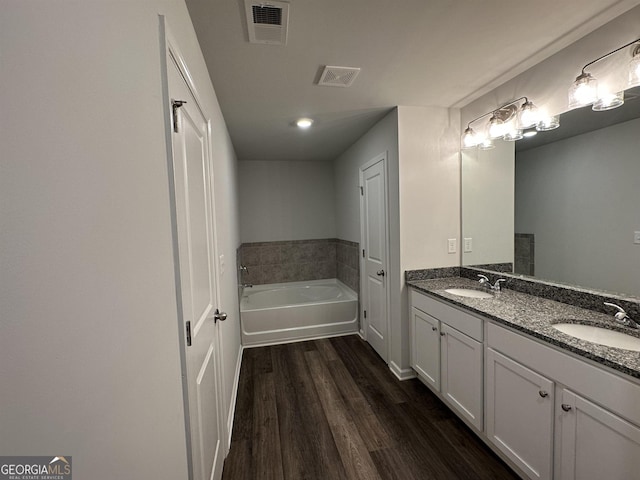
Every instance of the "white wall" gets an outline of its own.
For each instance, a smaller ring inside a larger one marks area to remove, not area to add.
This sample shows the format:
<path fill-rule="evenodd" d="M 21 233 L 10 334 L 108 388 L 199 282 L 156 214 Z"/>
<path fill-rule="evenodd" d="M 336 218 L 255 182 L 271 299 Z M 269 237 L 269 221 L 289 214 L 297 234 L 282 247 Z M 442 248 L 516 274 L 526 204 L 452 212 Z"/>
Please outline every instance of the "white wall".
<path fill-rule="evenodd" d="M 254 242 L 332 238 L 336 237 L 335 205 L 333 163 L 328 162 L 285 161 L 240 161 L 239 166 L 240 225 L 241 243 Z"/>
<path fill-rule="evenodd" d="M 0 262 L 3 270 L 0 280 L 0 432 L 0 451 L 4 455 L 37 455 L 62 453 L 73 456 L 75 477 L 99 480 L 118 478 L 184 479 L 187 475 L 185 438 L 165 140 L 158 13 L 164 13 L 190 67 L 212 125 L 220 251 L 233 260 L 238 241 L 233 151 L 184 2 L 151 0 L 144 2 L 61 2 L 3 1 L 0 28 L 2 51 L 2 106 L 0 197 Z M 223 326 L 225 394 L 230 396 L 239 345 L 235 271 L 233 267 L 224 274 L 220 301 L 231 317 Z"/>
<path fill-rule="evenodd" d="M 640 6 L 636 6 L 620 16 L 519 75 L 465 106 L 461 110 L 463 129 L 473 119 L 521 96 L 526 96 L 539 107 L 545 109 L 551 114 L 561 113 L 567 110 L 568 100 L 568 89 L 585 64 L 625 44 L 638 38 L 638 25 L 640 21 Z M 630 52 L 625 50 L 587 69 L 603 84 L 607 82 L 619 90 L 627 80 L 626 67 L 630 59 Z M 628 8 L 628 2 L 623 2 L 618 8 L 623 10 Z"/>
<path fill-rule="evenodd" d="M 397 185 L 398 175 L 397 171 L 398 159 L 398 123 L 397 108 L 393 110 L 334 161 L 336 233 L 337 238 L 360 243 L 360 214 L 359 167 L 386 151 L 389 166 L 388 177 L 389 185 Z M 390 193 L 391 212 L 398 212 L 398 194 L 396 190 Z"/>
<path fill-rule="evenodd" d="M 640 147 L 640 118 L 627 122 L 518 153 L 516 169 L 516 232 L 535 234 L 535 272 L 537 277 L 640 296 L 640 245 L 633 244 L 633 231 L 640 231 L 640 163 L 637 158 Z"/>
<path fill-rule="evenodd" d="M 400 312 L 400 298 L 399 279 L 402 274 L 400 262 L 399 197 L 398 150 L 398 110 L 394 109 L 388 114 L 346 151 L 334 161 L 335 183 L 337 238 L 360 243 L 360 187 L 359 170 L 361 166 L 383 153 L 387 154 L 387 165 L 389 233 L 389 263 L 386 268 L 388 274 L 390 294 L 390 331 L 401 326 L 403 322 Z"/>
<path fill-rule="evenodd" d="M 458 110 L 435 107 L 414 107 L 400 106 L 398 110 L 399 160 L 399 196 L 400 276 L 396 278 L 400 292 L 398 310 L 403 323 L 392 330 L 391 360 L 394 367 L 402 370 L 409 368 L 408 300 L 404 280 L 405 270 L 455 266 L 460 264 L 459 250 L 454 254 L 448 254 L 447 239 L 456 238 L 460 246 L 460 183 L 459 126 L 460 118 Z"/>
<path fill-rule="evenodd" d="M 390 254 L 388 269 L 390 294 L 390 343 L 389 360 L 391 368 L 398 374 L 409 368 L 408 312 L 404 275 L 405 270 L 459 265 L 459 254 L 447 254 L 447 238 L 459 238 L 460 211 L 459 168 L 459 111 L 435 107 L 407 107 L 401 106 L 389 114 L 335 161 L 337 236 L 350 241 L 360 242 L 359 197 L 359 167 L 386 150 L 388 162 Z"/>
<path fill-rule="evenodd" d="M 472 252 L 462 254 L 462 265 L 477 265 L 514 262 L 514 210 L 515 154 L 515 142 L 495 141 L 495 148 L 491 150 L 470 149 L 462 150 L 462 218 L 463 232 L 461 242 L 461 252 L 464 247 L 464 237 L 472 238 Z"/>

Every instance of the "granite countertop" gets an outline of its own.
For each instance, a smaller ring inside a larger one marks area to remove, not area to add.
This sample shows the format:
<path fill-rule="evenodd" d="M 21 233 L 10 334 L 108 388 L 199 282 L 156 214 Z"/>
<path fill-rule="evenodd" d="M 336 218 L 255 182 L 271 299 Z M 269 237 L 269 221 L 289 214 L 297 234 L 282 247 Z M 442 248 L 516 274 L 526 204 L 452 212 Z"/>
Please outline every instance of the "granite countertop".
<path fill-rule="evenodd" d="M 463 277 L 448 277 L 435 279 L 407 281 L 407 285 L 454 305 L 478 314 L 551 344 L 582 356 L 636 378 L 640 378 L 640 352 L 606 346 L 582 340 L 560 332 L 551 326 L 555 323 L 584 323 L 623 332 L 640 338 L 640 331 L 618 325 L 612 316 L 547 299 L 506 289 L 496 293 L 493 298 L 481 299 L 462 297 L 444 292 L 449 288 L 468 288 L 482 290 L 478 282 Z"/>

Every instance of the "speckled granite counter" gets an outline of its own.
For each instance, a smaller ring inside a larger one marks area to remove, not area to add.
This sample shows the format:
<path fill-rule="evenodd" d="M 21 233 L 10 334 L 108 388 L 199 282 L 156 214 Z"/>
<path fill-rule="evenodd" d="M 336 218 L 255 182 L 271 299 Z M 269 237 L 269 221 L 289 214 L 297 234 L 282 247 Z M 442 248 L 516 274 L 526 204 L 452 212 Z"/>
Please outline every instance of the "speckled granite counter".
<path fill-rule="evenodd" d="M 485 299 L 468 298 L 446 293 L 445 288 L 469 288 L 481 290 L 477 282 L 466 278 L 458 277 L 448 277 L 428 280 L 415 280 L 406 282 L 409 286 L 452 304 L 475 313 L 569 351 L 634 377 L 640 378 L 640 352 L 609 347 L 582 340 L 560 332 L 551 326 L 556 323 L 586 323 L 626 333 L 640 338 L 640 331 L 617 325 L 612 316 L 566 304 L 506 289 L 495 294 L 493 298 Z"/>

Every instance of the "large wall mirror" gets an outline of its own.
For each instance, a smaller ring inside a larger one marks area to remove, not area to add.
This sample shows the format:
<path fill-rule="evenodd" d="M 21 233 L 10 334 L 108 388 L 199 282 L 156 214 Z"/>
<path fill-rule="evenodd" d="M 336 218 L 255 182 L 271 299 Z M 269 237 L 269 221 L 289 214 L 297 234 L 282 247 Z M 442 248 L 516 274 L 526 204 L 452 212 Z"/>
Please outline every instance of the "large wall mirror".
<path fill-rule="evenodd" d="M 515 142 L 498 141 L 492 150 L 463 150 L 462 157 L 462 264 L 504 271 L 509 270 L 516 274 L 640 298 L 640 241 L 637 237 L 640 230 L 640 87 L 625 92 L 625 105 L 616 109 L 595 113 L 589 106 L 560 115 L 560 128 Z"/>

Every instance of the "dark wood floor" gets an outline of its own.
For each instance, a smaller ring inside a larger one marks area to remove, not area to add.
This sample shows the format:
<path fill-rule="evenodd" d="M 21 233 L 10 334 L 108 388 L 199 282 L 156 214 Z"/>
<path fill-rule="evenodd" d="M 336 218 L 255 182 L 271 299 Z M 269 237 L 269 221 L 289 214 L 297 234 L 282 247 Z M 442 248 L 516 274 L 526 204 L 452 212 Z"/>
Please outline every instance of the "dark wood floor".
<path fill-rule="evenodd" d="M 445 405 L 417 380 L 399 382 L 369 345 L 355 335 L 314 341 L 244 350 L 231 448 L 224 465 L 223 480 L 256 479 L 314 479 L 325 480 L 348 479 L 512 479 L 518 477 L 475 436 Z"/>

